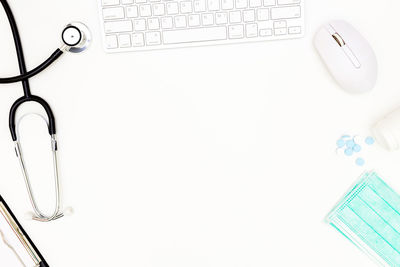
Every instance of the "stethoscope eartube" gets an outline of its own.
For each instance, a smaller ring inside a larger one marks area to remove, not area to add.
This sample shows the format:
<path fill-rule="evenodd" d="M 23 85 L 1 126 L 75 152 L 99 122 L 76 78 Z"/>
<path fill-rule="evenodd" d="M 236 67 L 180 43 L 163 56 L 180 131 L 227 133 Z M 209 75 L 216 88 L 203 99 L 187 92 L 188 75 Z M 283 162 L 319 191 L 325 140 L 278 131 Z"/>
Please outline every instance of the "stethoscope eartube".
<path fill-rule="evenodd" d="M 16 100 L 10 109 L 9 120 L 9 127 L 12 139 L 14 142 L 16 154 L 19 160 L 28 193 L 34 212 L 32 219 L 47 222 L 60 218 L 64 216 L 61 203 L 61 188 L 59 178 L 57 154 L 58 147 L 57 143 L 55 118 L 50 106 L 44 99 L 38 96 L 31 94 L 30 87 L 28 79 L 38 74 L 47 68 L 53 63 L 66 51 L 74 53 L 78 53 L 84 51 L 89 47 L 91 40 L 90 30 L 83 23 L 77 22 L 73 22 L 65 26 L 62 32 L 62 46 L 54 51 L 52 55 L 41 64 L 30 71 L 27 71 L 21 42 L 16 22 L 10 7 L 6 0 L 0 0 L 3 6 L 8 18 L 12 32 L 17 53 L 20 75 L 4 78 L 0 78 L 0 84 L 5 83 L 9 83 L 22 82 L 24 93 L 25 95 Z M 50 215 L 46 215 L 39 209 L 35 199 L 23 155 L 21 145 L 18 138 L 19 134 L 16 125 L 16 115 L 18 110 L 23 104 L 28 102 L 34 102 L 39 104 L 46 112 L 48 119 L 48 131 L 51 138 L 51 148 L 53 156 L 53 162 L 56 200 L 54 212 Z"/>

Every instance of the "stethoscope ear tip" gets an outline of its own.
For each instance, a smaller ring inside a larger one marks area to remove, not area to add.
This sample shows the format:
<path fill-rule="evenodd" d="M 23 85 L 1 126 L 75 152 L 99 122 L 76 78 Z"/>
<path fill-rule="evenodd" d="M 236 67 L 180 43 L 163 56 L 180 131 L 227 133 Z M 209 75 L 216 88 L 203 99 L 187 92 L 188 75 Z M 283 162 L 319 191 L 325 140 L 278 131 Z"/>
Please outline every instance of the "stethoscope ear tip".
<path fill-rule="evenodd" d="M 85 51 L 90 45 L 92 39 L 91 37 L 91 33 L 88 27 L 84 23 L 78 22 L 71 22 L 65 26 L 62 32 L 62 36 L 63 46 L 64 50 L 70 52 L 75 53 L 79 53 Z"/>
<path fill-rule="evenodd" d="M 72 216 L 74 213 L 74 209 L 71 207 L 67 207 L 64 211 L 64 213 L 63 211 L 64 216 Z"/>
<path fill-rule="evenodd" d="M 24 219 L 27 220 L 33 220 L 33 219 L 35 216 L 36 215 L 32 212 L 26 212 L 24 215 Z"/>

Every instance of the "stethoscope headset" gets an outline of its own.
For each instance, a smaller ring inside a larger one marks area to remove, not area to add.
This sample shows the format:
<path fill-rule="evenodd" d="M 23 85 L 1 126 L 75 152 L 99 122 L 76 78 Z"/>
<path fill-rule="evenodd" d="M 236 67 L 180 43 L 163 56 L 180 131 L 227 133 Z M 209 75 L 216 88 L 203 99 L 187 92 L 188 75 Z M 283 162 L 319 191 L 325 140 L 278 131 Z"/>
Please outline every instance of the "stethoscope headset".
<path fill-rule="evenodd" d="M 32 217 L 32 219 L 45 222 L 54 220 L 63 217 L 64 213 L 63 214 L 60 197 L 60 183 L 58 175 L 56 127 L 54 115 L 48 103 L 42 98 L 31 93 L 28 79 L 38 74 L 47 68 L 59 58 L 65 52 L 79 53 L 87 49 L 91 41 L 91 35 L 89 30 L 83 23 L 75 22 L 66 25 L 62 33 L 62 46 L 56 49 L 50 57 L 31 71 L 27 71 L 20 37 L 16 22 L 10 7 L 6 0 L 0 0 L 3 7 L 8 18 L 12 33 L 17 53 L 20 75 L 12 77 L 0 78 L 0 84 L 21 82 L 23 87 L 24 95 L 15 101 L 10 109 L 9 118 L 9 127 L 12 139 L 15 145 L 15 150 L 20 163 L 30 200 L 35 214 Z M 48 131 L 51 137 L 51 145 L 53 156 L 54 176 L 55 180 L 56 204 L 53 214 L 49 216 L 44 214 L 39 208 L 35 200 L 28 173 L 26 169 L 21 147 L 18 137 L 18 133 L 16 127 L 16 115 L 17 111 L 21 105 L 28 102 L 34 102 L 43 107 L 48 118 Z"/>

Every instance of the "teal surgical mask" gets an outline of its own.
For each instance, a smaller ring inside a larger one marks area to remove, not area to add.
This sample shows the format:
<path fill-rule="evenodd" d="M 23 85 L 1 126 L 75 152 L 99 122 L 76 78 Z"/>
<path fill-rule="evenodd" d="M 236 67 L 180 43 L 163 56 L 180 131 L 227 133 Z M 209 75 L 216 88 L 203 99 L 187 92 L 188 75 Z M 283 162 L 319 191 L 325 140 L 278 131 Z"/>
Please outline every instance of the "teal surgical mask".
<path fill-rule="evenodd" d="M 400 196 L 396 193 L 374 172 L 364 174 L 361 179 L 327 216 L 327 221 L 362 250 L 383 266 L 400 266 Z"/>

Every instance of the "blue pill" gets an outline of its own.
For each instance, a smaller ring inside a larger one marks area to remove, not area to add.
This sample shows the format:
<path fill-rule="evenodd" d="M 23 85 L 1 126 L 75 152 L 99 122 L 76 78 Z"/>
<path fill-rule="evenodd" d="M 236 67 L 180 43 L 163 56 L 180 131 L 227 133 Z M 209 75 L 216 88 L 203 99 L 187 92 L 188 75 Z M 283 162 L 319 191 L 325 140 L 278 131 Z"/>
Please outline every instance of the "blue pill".
<path fill-rule="evenodd" d="M 355 144 L 353 148 L 353 151 L 357 153 L 361 151 L 361 149 L 362 149 L 360 145 L 356 144 Z"/>
<path fill-rule="evenodd" d="M 375 142 L 374 138 L 372 137 L 368 137 L 365 139 L 365 143 L 369 145 L 373 145 Z"/>
<path fill-rule="evenodd" d="M 342 139 L 338 140 L 336 143 L 338 148 L 341 148 L 345 146 L 345 141 Z"/>
<path fill-rule="evenodd" d="M 365 164 L 365 160 L 362 158 L 357 158 L 356 161 L 356 165 L 361 166 L 363 166 Z"/>
<path fill-rule="evenodd" d="M 354 140 L 349 140 L 347 141 L 346 142 L 346 147 L 352 149 L 355 145 L 355 144 Z"/>
<path fill-rule="evenodd" d="M 352 156 L 353 154 L 353 149 L 351 148 L 347 148 L 344 152 L 346 156 Z"/>

